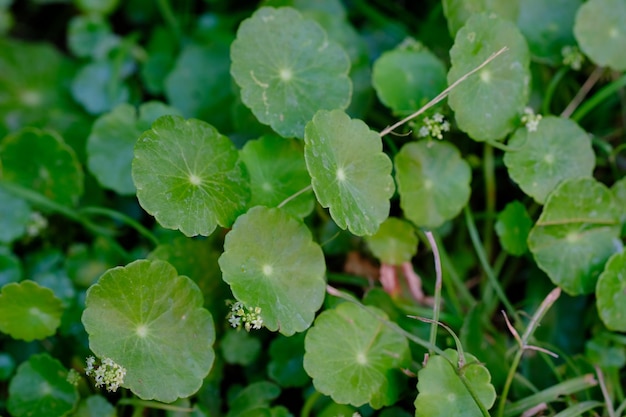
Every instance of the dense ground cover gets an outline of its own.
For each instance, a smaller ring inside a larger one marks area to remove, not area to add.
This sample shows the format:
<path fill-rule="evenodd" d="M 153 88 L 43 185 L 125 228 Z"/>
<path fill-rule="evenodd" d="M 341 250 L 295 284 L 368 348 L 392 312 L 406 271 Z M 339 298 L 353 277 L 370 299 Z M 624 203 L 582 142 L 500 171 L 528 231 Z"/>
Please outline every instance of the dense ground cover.
<path fill-rule="evenodd" d="M 442 416 L 625 415 L 624 372 L 626 357 L 626 253 L 623 248 L 626 215 L 625 140 L 626 1 L 618 0 L 417 1 L 299 0 L 235 1 L 0 0 L 0 415 L 23 416 Z"/>

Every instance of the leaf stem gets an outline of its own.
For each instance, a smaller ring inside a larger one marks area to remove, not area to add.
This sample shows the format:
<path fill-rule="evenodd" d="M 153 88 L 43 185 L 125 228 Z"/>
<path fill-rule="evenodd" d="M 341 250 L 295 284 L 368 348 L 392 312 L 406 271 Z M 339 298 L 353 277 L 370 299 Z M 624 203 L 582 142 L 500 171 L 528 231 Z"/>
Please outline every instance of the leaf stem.
<path fill-rule="evenodd" d="M 542 103 L 541 109 L 541 113 L 545 115 L 551 114 L 551 109 L 552 99 L 556 90 L 556 88 L 563 78 L 568 72 L 570 68 L 569 66 L 563 66 L 556 72 L 550 81 L 546 90 Z"/>
<path fill-rule="evenodd" d="M 571 117 L 572 120 L 577 121 L 585 114 L 602 101 L 603 100 L 598 101 L 595 99 L 598 95 L 597 93 L 587 104 L 591 101 L 594 100 L 593 106 L 589 108 L 581 114 L 582 107 L 573 115 L 574 112 L 600 78 L 604 71 L 604 67 L 597 67 L 591 74 L 568 105 L 563 111 L 560 116 L 564 118 Z M 582 106 L 586 108 L 590 106 Z"/>
<path fill-rule="evenodd" d="M 493 257 L 493 247 L 494 219 L 496 216 L 496 189 L 495 168 L 493 147 L 485 143 L 483 151 L 483 171 L 485 186 L 485 215 L 483 227 L 484 247 L 485 253 L 488 261 L 491 261 Z"/>
<path fill-rule="evenodd" d="M 308 185 L 308 186 L 300 190 L 292 195 L 288 197 L 280 203 L 277 207 L 277 208 L 281 208 L 285 206 L 285 205 L 299 196 L 312 189 L 312 185 Z"/>
<path fill-rule="evenodd" d="M 91 214 L 104 215 L 122 222 L 133 228 L 141 235 L 149 241 L 155 246 L 158 246 L 160 243 L 158 239 L 151 231 L 129 216 L 114 210 L 102 207 L 85 207 L 79 210 L 80 213 Z"/>
<path fill-rule="evenodd" d="M 182 38 L 181 31 L 178 21 L 175 16 L 169 0 L 157 0 L 157 5 L 162 16 L 165 21 L 172 31 L 178 43 L 180 44 Z"/>
<path fill-rule="evenodd" d="M 396 123 L 384 129 L 380 132 L 380 136 L 383 137 L 409 121 L 417 117 L 441 101 L 457 86 L 492 61 L 501 54 L 508 50 L 508 47 L 503 47 L 498 51 L 489 56 L 485 61 L 475 68 L 462 76 L 416 112 L 408 116 Z"/>
<path fill-rule="evenodd" d="M 605 403 L 606 407 L 609 417 L 618 417 L 615 412 L 614 408 L 613 401 L 607 389 L 602 370 L 596 365 L 594 366 L 598 381 Z"/>
<path fill-rule="evenodd" d="M 310 413 L 318 399 L 320 398 L 322 394 L 318 391 L 314 391 L 311 395 L 309 395 L 302 407 L 300 414 L 300 417 L 309 417 Z"/>
<path fill-rule="evenodd" d="M 36 191 L 27 188 L 17 184 L 6 181 L 1 181 L 1 186 L 10 193 L 23 199 L 30 203 L 50 212 L 58 213 L 82 225 L 87 230 L 96 235 L 104 236 L 108 238 L 114 235 L 112 231 L 106 228 L 97 225 L 91 222 L 74 209 L 58 203 L 48 198 Z"/>
<path fill-rule="evenodd" d="M 466 223 L 473 245 L 482 267 L 487 277 L 490 284 L 498 296 L 500 300 L 505 307 L 509 315 L 517 319 L 518 315 L 506 296 L 495 275 L 489 264 L 477 231 L 475 223 L 469 206 L 465 206 L 464 210 Z"/>
<path fill-rule="evenodd" d="M 626 73 L 619 78 L 607 85 L 601 89 L 594 95 L 582 105 L 572 114 L 571 119 L 577 122 L 580 120 L 592 110 L 601 103 L 608 97 L 616 92 L 625 86 L 626 86 Z"/>
<path fill-rule="evenodd" d="M 435 347 L 437 334 L 439 318 L 441 306 L 442 274 L 441 258 L 440 257 L 437 243 L 431 231 L 425 231 L 425 234 L 433 253 L 433 257 L 436 276 L 434 297 L 433 314 L 433 322 L 431 325 L 429 342 Z M 431 349 L 430 353 L 433 353 Z"/>
<path fill-rule="evenodd" d="M 521 338 L 516 338 L 520 346 L 513 359 L 504 385 L 502 391 L 498 408 L 497 417 L 503 417 L 509 390 L 510 390 L 514 377 L 522 357 L 528 347 L 529 340 L 539 324 L 541 320 L 560 295 L 561 291 L 559 287 L 557 287 L 551 291 L 542 302 L 532 318 Z M 514 336 L 517 334 L 515 331 Z"/>

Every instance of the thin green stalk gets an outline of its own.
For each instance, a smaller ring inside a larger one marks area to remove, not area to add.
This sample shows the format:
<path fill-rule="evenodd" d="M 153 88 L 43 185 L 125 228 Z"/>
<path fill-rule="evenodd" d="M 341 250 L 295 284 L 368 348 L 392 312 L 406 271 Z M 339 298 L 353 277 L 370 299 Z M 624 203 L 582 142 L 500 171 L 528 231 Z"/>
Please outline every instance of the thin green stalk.
<path fill-rule="evenodd" d="M 80 213 L 88 214 L 103 215 L 119 221 L 126 224 L 134 229 L 147 240 L 151 242 L 154 246 L 158 246 L 160 243 L 158 239 L 151 231 L 129 216 L 117 211 L 102 207 L 86 207 L 79 210 Z"/>
<path fill-rule="evenodd" d="M 571 115 L 571 120 L 578 122 L 585 116 L 609 97 L 625 86 L 626 86 L 626 73 L 619 78 L 604 87 L 591 97 Z"/>
<path fill-rule="evenodd" d="M 182 38 L 182 34 L 179 23 L 174 13 L 169 0 L 157 0 L 157 5 L 162 16 L 164 20 L 169 27 L 176 38 L 177 42 L 180 43 Z"/>
<path fill-rule="evenodd" d="M 570 395 L 583 390 L 596 386 L 597 382 L 591 373 L 578 377 L 574 378 L 552 386 L 546 389 L 526 397 L 521 400 L 511 404 L 507 407 L 503 417 L 509 417 L 518 416 L 525 411 L 539 404 L 553 402 L 564 396 Z"/>
<path fill-rule="evenodd" d="M 1 182 L 1 186 L 7 191 L 44 210 L 60 214 L 82 225 L 87 230 L 93 234 L 105 237 L 111 237 L 114 233 L 109 229 L 96 225 L 87 219 L 78 212 L 71 208 L 51 200 L 39 193 L 11 182 Z"/>
<path fill-rule="evenodd" d="M 434 297 L 433 314 L 433 323 L 431 324 L 430 337 L 429 341 L 431 345 L 435 346 L 441 305 L 442 275 L 441 259 L 436 241 L 431 231 L 424 231 L 432 250 L 436 276 Z M 434 352 L 430 351 L 430 355 Z"/>
<path fill-rule="evenodd" d="M 605 382 L 603 373 L 599 366 L 595 365 L 594 368 L 595 368 L 597 377 L 605 403 L 605 406 L 607 410 L 609 417 L 618 417 L 615 412 L 614 408 L 613 401 L 609 393 Z"/>
<path fill-rule="evenodd" d="M 518 314 L 506 296 L 490 266 L 485 253 L 470 210 L 468 205 L 464 209 L 466 223 L 471 240 L 482 267 L 487 276 L 490 284 L 498 296 L 498 297 L 507 310 L 507 314 L 516 319 L 518 318 Z"/>
<path fill-rule="evenodd" d="M 450 291 L 450 297 L 455 299 L 458 295 L 463 300 L 467 308 L 472 308 L 476 303 L 476 301 L 468 289 L 459 276 L 440 238 L 437 234 L 434 234 L 435 240 L 440 251 L 441 259 L 447 273 L 446 275 L 450 277 L 454 285 L 454 289 Z M 460 308 L 457 309 L 461 312 Z"/>
<path fill-rule="evenodd" d="M 529 341 L 540 322 L 549 309 L 561 294 L 560 288 L 557 287 L 548 294 L 542 302 L 532 318 L 521 338 L 515 332 L 514 334 L 519 344 L 519 348 L 516 353 L 511 364 L 501 395 L 496 416 L 499 417 L 504 417 L 504 413 L 508 394 L 518 367 L 525 350 L 530 348 Z"/>
<path fill-rule="evenodd" d="M 322 394 L 318 391 L 314 391 L 306 400 L 302 408 L 300 413 L 300 417 L 309 417 L 310 413 L 318 399 L 321 398 Z"/>
<path fill-rule="evenodd" d="M 484 250 L 488 261 L 491 261 L 493 254 L 493 249 L 494 219 L 496 216 L 496 187 L 495 168 L 493 147 L 485 143 L 483 153 L 483 171 L 485 186 L 485 216 L 483 228 Z"/>
<path fill-rule="evenodd" d="M 280 203 L 277 207 L 280 208 L 284 207 L 285 205 L 299 196 L 304 193 L 312 189 L 312 185 L 307 185 L 309 186 L 305 187 L 292 195 L 288 197 Z"/>
<path fill-rule="evenodd" d="M 493 288 L 489 285 L 482 293 L 482 301 L 485 306 L 485 310 L 486 312 L 485 317 L 487 318 L 492 317 L 494 313 L 497 308 L 498 299 L 493 297 L 494 292 Z M 498 255 L 494 262 L 493 268 L 493 272 L 495 276 L 500 277 L 501 272 L 509 256 L 506 251 L 501 251 Z M 499 282 L 506 283 L 505 279 L 500 279 Z"/>
<path fill-rule="evenodd" d="M 562 79 L 568 72 L 570 68 L 569 66 L 563 66 L 555 73 L 547 87 L 543 99 L 541 109 L 541 113 L 545 115 L 551 114 L 551 106 L 553 97 L 557 87 Z"/>

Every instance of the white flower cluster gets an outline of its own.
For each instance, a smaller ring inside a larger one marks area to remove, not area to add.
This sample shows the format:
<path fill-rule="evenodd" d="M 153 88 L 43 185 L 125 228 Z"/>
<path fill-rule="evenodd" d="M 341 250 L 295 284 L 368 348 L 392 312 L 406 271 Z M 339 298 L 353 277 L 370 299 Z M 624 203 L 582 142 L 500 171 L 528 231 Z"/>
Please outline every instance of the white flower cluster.
<path fill-rule="evenodd" d="M 577 46 L 565 46 L 561 49 L 561 53 L 563 58 L 563 64 L 570 67 L 575 70 L 580 70 L 582 66 L 584 60 L 584 56 Z"/>
<path fill-rule="evenodd" d="M 240 328 L 243 326 L 248 333 L 252 329 L 261 329 L 263 325 L 263 320 L 261 316 L 261 308 L 259 307 L 247 308 L 243 303 L 238 301 L 234 303 L 230 300 L 226 302 L 230 305 L 230 311 L 227 316 L 228 321 L 233 328 Z"/>
<path fill-rule="evenodd" d="M 95 386 L 100 387 L 104 386 L 108 391 L 115 392 L 120 386 L 124 382 L 124 378 L 126 374 L 126 369 L 119 365 L 109 358 L 103 358 L 100 366 L 95 366 L 96 359 L 92 356 L 89 356 L 86 360 L 87 367 L 86 367 L 85 372 L 87 376 L 93 376 L 95 380 Z"/>
<path fill-rule="evenodd" d="M 48 221 L 41 213 L 37 212 L 32 212 L 29 219 L 27 223 L 26 232 L 29 237 L 35 237 L 39 235 L 42 231 L 48 227 Z"/>
<path fill-rule="evenodd" d="M 449 122 L 444 120 L 444 116 L 439 113 L 435 113 L 432 118 L 426 117 L 423 121 L 424 125 L 419 129 L 418 134 L 419 137 L 425 137 L 429 136 L 440 140 L 443 139 L 443 132 L 446 132 L 450 130 L 450 126 Z"/>
<path fill-rule="evenodd" d="M 534 113 L 533 109 L 527 106 L 524 110 L 524 114 L 521 118 L 521 121 L 526 127 L 529 132 L 533 132 L 537 130 L 539 122 L 542 118 L 542 115 Z"/>

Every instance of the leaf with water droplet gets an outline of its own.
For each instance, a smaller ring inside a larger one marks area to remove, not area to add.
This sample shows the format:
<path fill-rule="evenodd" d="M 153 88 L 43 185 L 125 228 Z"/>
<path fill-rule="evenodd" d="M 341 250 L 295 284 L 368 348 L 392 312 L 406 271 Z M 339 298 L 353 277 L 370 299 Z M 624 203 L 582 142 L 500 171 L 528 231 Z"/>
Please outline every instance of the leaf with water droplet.
<path fill-rule="evenodd" d="M 123 385 L 141 398 L 169 402 L 192 395 L 199 389 L 212 366 L 214 358 L 213 343 L 216 335 L 211 315 L 204 307 L 202 295 L 196 284 L 189 278 L 178 275 L 173 266 L 163 261 L 138 260 L 123 267 L 117 267 L 109 270 L 88 290 L 82 320 L 89 337 L 89 347 L 99 358 L 108 357 L 128 370 Z"/>

